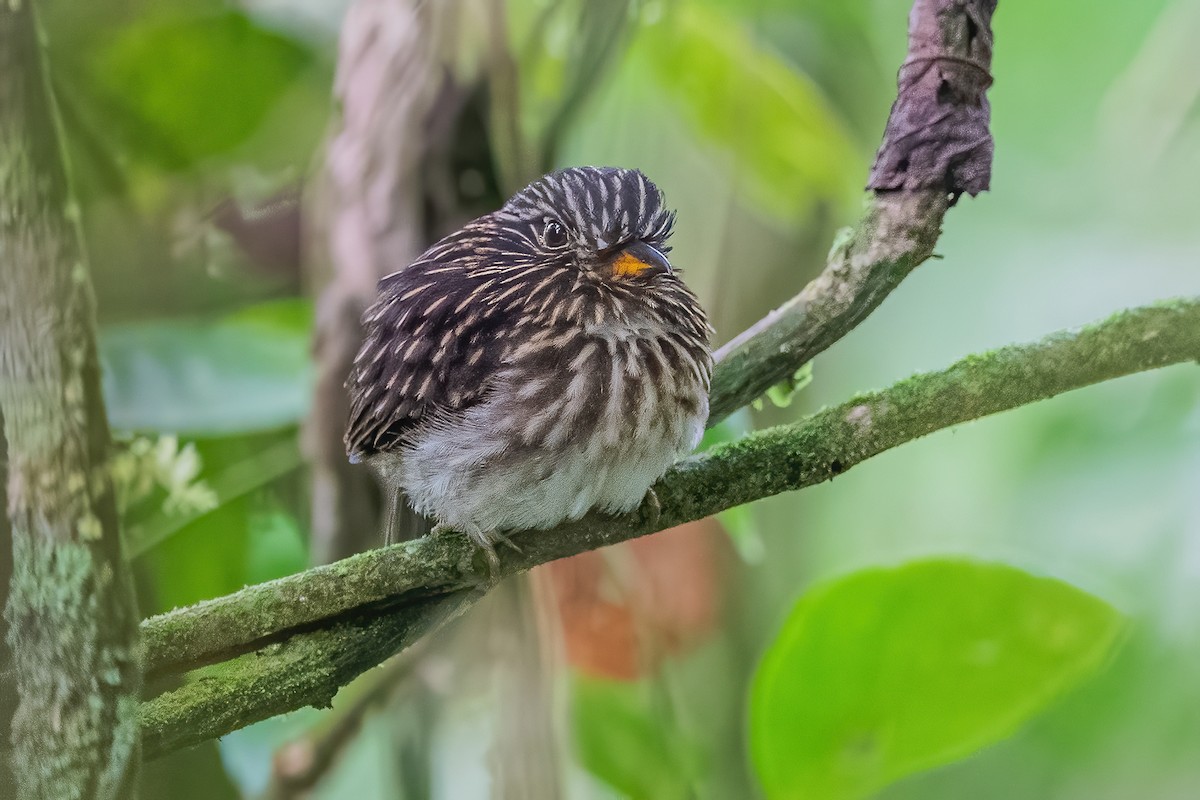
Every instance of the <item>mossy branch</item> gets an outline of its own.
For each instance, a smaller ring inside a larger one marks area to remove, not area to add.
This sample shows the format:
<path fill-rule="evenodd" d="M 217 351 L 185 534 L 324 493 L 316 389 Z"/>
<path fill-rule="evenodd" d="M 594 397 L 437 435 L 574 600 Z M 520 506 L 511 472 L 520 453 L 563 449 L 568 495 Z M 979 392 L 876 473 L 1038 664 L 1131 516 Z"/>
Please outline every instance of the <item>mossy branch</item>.
<path fill-rule="evenodd" d="M 389 547 L 147 620 L 142 627 L 150 663 L 159 671 L 243 656 L 145 704 L 142 718 L 148 756 L 214 737 L 273 715 L 307 705 L 326 705 L 340 686 L 461 610 L 488 586 L 485 559 L 462 535 L 447 533 Z M 882 452 L 932 432 L 1112 378 L 1200 358 L 1200 297 L 1128 310 L 1083 328 L 965 358 L 943 371 L 917 375 L 878 392 L 862 394 L 801 421 L 759 432 L 681 462 L 655 486 L 663 509 L 659 518 L 592 516 L 549 532 L 522 532 L 513 537 L 522 553 L 501 550 L 501 575 L 510 575 L 549 561 L 652 533 L 751 501 L 825 481 Z"/>
<path fill-rule="evenodd" d="M 462 591 L 411 603 L 398 613 L 377 609 L 352 615 L 279 644 L 267 646 L 255 653 L 192 676 L 185 686 L 142 704 L 141 723 L 145 756 L 152 758 L 229 733 L 257 721 L 307 706 L 328 707 L 339 688 L 463 611 L 478 595 Z"/>

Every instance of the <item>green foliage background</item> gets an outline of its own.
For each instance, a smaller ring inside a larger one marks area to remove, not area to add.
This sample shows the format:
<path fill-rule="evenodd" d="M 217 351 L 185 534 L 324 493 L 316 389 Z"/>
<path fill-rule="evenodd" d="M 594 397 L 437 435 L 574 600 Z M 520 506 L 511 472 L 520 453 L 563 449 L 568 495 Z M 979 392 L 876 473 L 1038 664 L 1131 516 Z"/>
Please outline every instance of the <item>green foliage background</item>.
<path fill-rule="evenodd" d="M 1200 791 L 1200 373 L 1180 367 L 1110 383 L 920 441 L 877 458 L 829 484 L 722 515 L 739 555 L 724 576 L 722 624 L 703 644 L 633 685 L 576 676 L 572 681 L 571 797 L 1056 798 L 1192 797 Z M 47 31 L 97 285 L 110 417 L 125 434 L 176 434 L 196 447 L 217 508 L 165 514 L 162 487 L 131 510 L 127 527 L 147 615 L 306 567 L 307 485 L 295 429 L 309 405 L 311 305 L 284 276 L 253 269 L 205 215 L 222 198 L 259 202 L 311 172 L 328 120 L 339 9 L 311 0 L 141 2 L 48 5 Z M 787 419 L 965 354 L 1089 321 L 1121 307 L 1200 290 L 1200 241 L 1193 185 L 1200 170 L 1200 90 L 1186 32 L 1200 29 L 1200 9 L 1190 0 L 1067 0 L 1050 4 L 1001 2 L 996 21 L 993 191 L 952 210 L 939 250 L 864 324 L 815 362 L 812 381 L 790 405 L 743 412 L 711 439 Z M 621 46 L 556 142 L 558 162 L 641 166 L 680 213 L 672 257 L 707 304 L 722 339 L 735 334 L 814 276 L 837 227 L 853 221 L 905 48 L 906 0 L 685 0 L 633 4 Z M 236 733 L 212 747 L 157 762 L 147 771 L 147 797 L 232 797 L 263 792 L 274 748 L 323 719 L 311 709 Z M 528 134 L 546 130 L 551 108 L 572 85 L 569 54 L 587 46 L 582 0 L 562 2 L 546 26 L 535 23 L 552 3 L 513 0 L 509 14 Z M 315 797 L 395 798 L 403 779 L 393 757 L 403 721 L 373 716 Z M 434 798 L 484 796 L 486 743 L 469 705 L 446 712 L 430 745 Z M 992 665 L 992 683 L 964 670 L 963 652 Z"/>

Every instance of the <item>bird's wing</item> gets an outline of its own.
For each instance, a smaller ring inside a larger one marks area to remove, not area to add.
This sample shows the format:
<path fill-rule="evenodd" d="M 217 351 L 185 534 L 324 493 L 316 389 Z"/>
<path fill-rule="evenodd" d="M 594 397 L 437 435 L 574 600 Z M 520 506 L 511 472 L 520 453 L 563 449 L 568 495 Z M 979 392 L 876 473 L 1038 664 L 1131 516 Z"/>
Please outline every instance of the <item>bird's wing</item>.
<path fill-rule="evenodd" d="M 494 309 L 478 301 L 479 281 L 468 277 L 460 265 L 426 257 L 411 266 L 381 280 L 379 298 L 364 316 L 365 338 L 347 381 L 351 408 L 345 439 L 348 454 L 355 461 L 398 446 L 405 433 L 430 414 L 465 410 L 482 399 L 502 357 L 502 348 L 496 340 L 499 321 Z"/>

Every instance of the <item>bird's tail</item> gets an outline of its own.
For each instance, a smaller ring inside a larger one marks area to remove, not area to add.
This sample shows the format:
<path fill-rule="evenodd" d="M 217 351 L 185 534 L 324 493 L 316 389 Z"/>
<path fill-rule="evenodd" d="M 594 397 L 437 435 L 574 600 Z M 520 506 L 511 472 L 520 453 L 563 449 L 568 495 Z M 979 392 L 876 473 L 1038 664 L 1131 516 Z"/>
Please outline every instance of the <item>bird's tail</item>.
<path fill-rule="evenodd" d="M 419 513 L 412 507 L 403 491 L 398 489 L 389 493 L 384 510 L 384 546 L 418 538 L 428 534 L 434 526 L 433 519 Z"/>

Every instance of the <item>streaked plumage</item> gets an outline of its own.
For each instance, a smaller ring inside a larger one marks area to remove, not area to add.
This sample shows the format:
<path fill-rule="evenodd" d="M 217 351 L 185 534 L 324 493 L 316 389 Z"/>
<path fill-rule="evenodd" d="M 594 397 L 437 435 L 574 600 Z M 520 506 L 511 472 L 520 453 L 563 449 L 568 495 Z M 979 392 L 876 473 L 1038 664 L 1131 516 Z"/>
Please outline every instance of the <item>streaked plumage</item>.
<path fill-rule="evenodd" d="M 711 361 L 705 312 L 663 256 L 674 220 L 655 185 L 637 170 L 583 167 L 552 173 L 515 194 L 499 211 L 480 217 L 431 247 L 414 264 L 381 280 L 379 300 L 365 314 L 366 337 L 350 377 L 351 413 L 345 441 L 351 459 L 368 461 L 392 490 L 402 490 L 416 510 L 489 546 L 506 531 L 550 527 L 595 508 L 617 514 L 636 509 L 655 480 L 699 442 L 707 416 Z"/>

